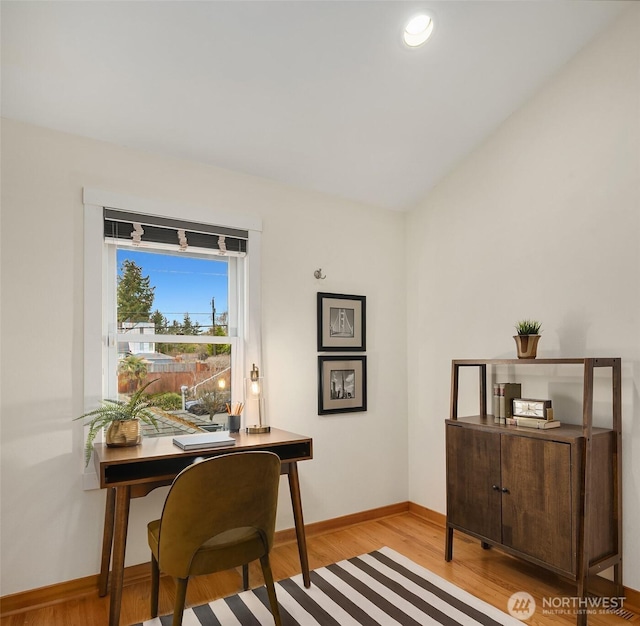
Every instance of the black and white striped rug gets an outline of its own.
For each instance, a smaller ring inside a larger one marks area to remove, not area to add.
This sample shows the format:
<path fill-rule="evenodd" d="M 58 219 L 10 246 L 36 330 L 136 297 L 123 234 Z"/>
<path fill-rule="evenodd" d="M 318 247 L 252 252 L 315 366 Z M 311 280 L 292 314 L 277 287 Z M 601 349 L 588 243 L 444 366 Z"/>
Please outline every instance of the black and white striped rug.
<path fill-rule="evenodd" d="M 470 626 L 478 624 L 485 626 L 521 626 L 522 622 L 480 600 L 396 552 L 386 547 L 378 551 L 343 561 L 311 572 L 311 589 L 304 589 L 301 575 L 277 582 L 276 589 L 283 626 L 423 626 L 434 624 L 449 626 Z M 183 626 L 273 626 L 265 587 L 261 587 L 203 605 L 184 610 Z M 171 616 L 162 616 L 134 626 L 171 626 Z"/>

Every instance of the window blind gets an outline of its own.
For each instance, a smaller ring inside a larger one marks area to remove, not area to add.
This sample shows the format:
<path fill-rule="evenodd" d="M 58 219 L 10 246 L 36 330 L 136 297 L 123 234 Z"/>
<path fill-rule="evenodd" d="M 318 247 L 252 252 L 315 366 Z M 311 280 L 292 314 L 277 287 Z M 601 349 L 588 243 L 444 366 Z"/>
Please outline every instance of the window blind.
<path fill-rule="evenodd" d="M 103 210 L 105 239 L 123 243 L 127 242 L 131 245 L 145 247 L 145 244 L 155 244 L 180 250 L 203 251 L 223 255 L 227 253 L 242 256 L 247 254 L 248 231 L 221 226 L 123 211 L 104 207 Z"/>

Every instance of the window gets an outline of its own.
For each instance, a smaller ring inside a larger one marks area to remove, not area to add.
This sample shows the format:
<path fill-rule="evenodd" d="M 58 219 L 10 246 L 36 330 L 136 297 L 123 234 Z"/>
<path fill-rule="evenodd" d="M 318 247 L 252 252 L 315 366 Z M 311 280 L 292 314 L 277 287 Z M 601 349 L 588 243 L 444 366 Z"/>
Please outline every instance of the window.
<path fill-rule="evenodd" d="M 144 200 L 85 189 L 85 410 L 90 410 L 103 398 L 124 398 L 144 386 L 153 403 L 160 430 L 145 426 L 145 436 L 161 436 L 223 428 L 226 423 L 226 404 L 242 401 L 245 363 L 260 362 L 259 285 L 260 224 L 255 218 L 224 215 L 209 210 L 168 207 Z M 93 487 L 95 479 L 85 479 L 86 486 Z"/>

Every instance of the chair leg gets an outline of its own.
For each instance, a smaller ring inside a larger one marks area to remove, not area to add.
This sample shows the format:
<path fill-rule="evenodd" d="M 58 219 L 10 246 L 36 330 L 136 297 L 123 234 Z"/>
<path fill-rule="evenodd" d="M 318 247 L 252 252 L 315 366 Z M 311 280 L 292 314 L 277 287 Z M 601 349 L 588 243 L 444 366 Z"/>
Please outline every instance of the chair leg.
<path fill-rule="evenodd" d="M 151 595 L 150 599 L 151 603 L 150 607 L 151 611 L 151 617 L 154 618 L 158 616 L 158 607 L 159 585 L 159 578 L 160 576 L 158 563 L 153 554 L 152 553 L 151 562 Z"/>
<path fill-rule="evenodd" d="M 249 564 L 243 564 L 242 569 L 243 590 L 245 590 L 245 591 L 249 589 Z"/>
<path fill-rule="evenodd" d="M 281 626 L 281 620 L 272 572 L 270 564 L 269 555 L 265 553 L 260 559 L 264 579 L 267 591 L 272 614 L 274 618 L 275 626 Z"/>
<path fill-rule="evenodd" d="M 186 597 L 188 578 L 183 579 L 179 578 L 176 581 L 176 594 L 172 626 L 181 626 L 186 601 Z"/>

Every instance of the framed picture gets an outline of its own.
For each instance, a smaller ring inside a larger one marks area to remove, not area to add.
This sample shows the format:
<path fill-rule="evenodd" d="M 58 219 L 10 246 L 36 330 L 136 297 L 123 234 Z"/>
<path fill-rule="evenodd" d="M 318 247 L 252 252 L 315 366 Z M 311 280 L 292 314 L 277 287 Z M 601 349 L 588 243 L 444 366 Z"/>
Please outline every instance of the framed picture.
<path fill-rule="evenodd" d="M 337 413 L 367 411 L 367 356 L 318 356 L 318 415 Z"/>
<path fill-rule="evenodd" d="M 326 293 L 317 293 L 317 335 L 318 351 L 366 351 L 366 296 L 349 295 Z"/>

